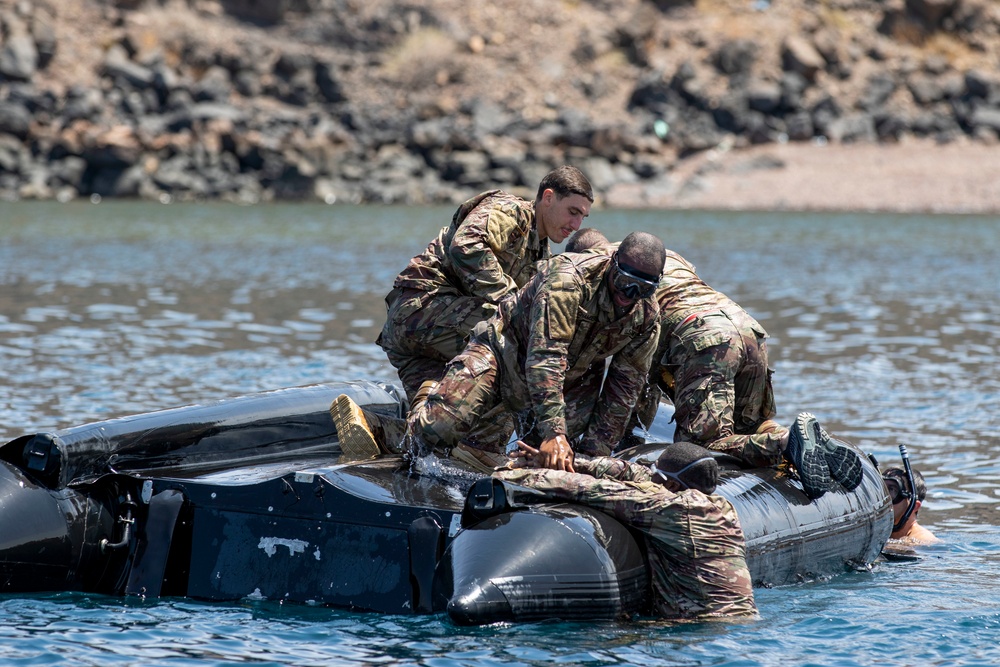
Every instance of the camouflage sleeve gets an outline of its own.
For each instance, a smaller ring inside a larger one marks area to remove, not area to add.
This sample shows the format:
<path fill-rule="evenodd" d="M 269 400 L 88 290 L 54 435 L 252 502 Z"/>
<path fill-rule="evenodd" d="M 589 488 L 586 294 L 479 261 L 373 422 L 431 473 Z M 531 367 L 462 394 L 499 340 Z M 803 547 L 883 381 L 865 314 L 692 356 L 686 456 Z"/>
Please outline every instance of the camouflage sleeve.
<path fill-rule="evenodd" d="M 545 495 L 540 501 L 558 501 L 579 503 L 607 513 L 638 528 L 649 527 L 655 519 L 655 515 L 679 497 L 658 485 L 652 490 L 648 485 L 629 483 L 608 478 L 595 478 L 590 475 L 545 469 L 498 470 L 493 476 L 540 492 Z"/>
<path fill-rule="evenodd" d="M 621 481 L 642 482 L 651 482 L 651 472 L 647 467 L 621 459 L 603 456 L 588 458 L 584 456 L 578 456 L 574 462 L 574 467 L 577 472 L 590 475 L 596 478 L 607 478 Z"/>
<path fill-rule="evenodd" d="M 582 296 L 580 287 L 572 277 L 557 270 L 547 275 L 543 284 L 538 290 L 531 308 L 525 366 L 525 375 L 530 394 L 531 406 L 537 420 L 537 427 L 542 438 L 546 439 L 567 434 L 565 401 L 563 391 L 568 364 L 568 348 L 574 334 Z"/>
<path fill-rule="evenodd" d="M 600 397 L 580 446 L 581 451 L 612 451 L 623 436 L 631 413 L 646 382 L 651 361 L 657 345 L 659 336 L 659 325 L 657 321 L 645 334 L 636 337 L 617 353 L 612 358 Z"/>
<path fill-rule="evenodd" d="M 494 304 L 517 287 L 513 279 L 506 274 L 498 258 L 498 253 L 509 244 L 512 234 L 519 230 L 516 214 L 508 205 L 485 205 L 473 209 L 455 232 L 448 249 L 453 268 L 467 294 L 479 297 Z"/>

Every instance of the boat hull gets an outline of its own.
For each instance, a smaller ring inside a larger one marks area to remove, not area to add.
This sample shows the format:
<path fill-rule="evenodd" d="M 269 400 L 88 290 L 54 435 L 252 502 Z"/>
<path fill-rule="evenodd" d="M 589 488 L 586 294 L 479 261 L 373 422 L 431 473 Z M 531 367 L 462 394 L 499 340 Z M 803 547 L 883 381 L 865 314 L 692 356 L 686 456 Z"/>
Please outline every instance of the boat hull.
<path fill-rule="evenodd" d="M 648 575 L 639 539 L 611 517 L 582 506 L 562 504 L 520 506 L 507 501 L 500 482 L 454 469 L 443 477 L 414 473 L 400 456 L 352 463 L 343 460 L 328 408 L 340 392 L 386 414 L 403 412 L 401 393 L 393 386 L 356 381 L 295 388 L 124 418 L 18 438 L 0 449 L 0 593 L 80 589 L 113 595 L 184 596 L 205 600 L 268 599 L 389 613 L 448 613 L 456 624 L 552 619 L 612 619 L 643 612 L 647 605 Z M 877 470 L 866 458 L 864 481 L 855 492 L 832 491 L 810 502 L 796 479 L 779 470 L 742 470 L 726 464 L 718 492 L 734 503 L 747 537 L 749 566 L 756 585 L 779 585 L 871 565 L 891 531 L 891 507 Z M 654 458 L 664 445 L 646 446 L 626 453 L 637 461 Z"/>

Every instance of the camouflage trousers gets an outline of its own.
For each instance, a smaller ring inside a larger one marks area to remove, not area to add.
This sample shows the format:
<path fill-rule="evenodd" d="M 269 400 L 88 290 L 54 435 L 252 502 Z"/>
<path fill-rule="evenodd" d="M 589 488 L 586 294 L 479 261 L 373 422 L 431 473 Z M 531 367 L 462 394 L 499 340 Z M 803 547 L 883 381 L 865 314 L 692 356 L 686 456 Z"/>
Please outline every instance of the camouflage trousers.
<path fill-rule="evenodd" d="M 436 389 L 430 393 L 425 404 L 408 417 L 409 430 L 439 455 L 447 455 L 451 448 L 460 442 L 468 446 L 488 452 L 502 454 L 515 428 L 520 439 L 536 446 L 543 440 L 538 432 L 534 413 L 529 409 L 529 396 L 512 395 L 512 383 L 505 381 L 505 372 L 490 344 L 473 339 L 463 352 L 448 364 L 443 378 Z M 571 442 L 585 432 L 596 405 L 603 377 L 603 364 L 598 374 L 596 367 L 564 390 L 568 436 Z"/>
<path fill-rule="evenodd" d="M 775 467 L 781 460 L 784 429 L 771 422 L 766 423 L 776 412 L 764 332 L 749 315 L 740 312 L 713 312 L 697 316 L 663 334 L 650 373 L 650 389 L 654 382 L 674 403 L 676 424 L 675 441 L 687 441 L 734 456 L 750 466 Z M 659 399 L 658 392 L 651 390 L 643 395 L 653 394 Z"/>
<path fill-rule="evenodd" d="M 495 307 L 479 298 L 454 294 L 430 293 L 416 289 L 395 288 L 386 296 L 387 320 L 376 342 L 385 351 L 390 362 L 396 369 L 410 402 L 424 380 L 439 380 L 444 374 L 447 363 L 464 350 L 470 332 L 476 324 L 489 318 L 495 311 Z"/>

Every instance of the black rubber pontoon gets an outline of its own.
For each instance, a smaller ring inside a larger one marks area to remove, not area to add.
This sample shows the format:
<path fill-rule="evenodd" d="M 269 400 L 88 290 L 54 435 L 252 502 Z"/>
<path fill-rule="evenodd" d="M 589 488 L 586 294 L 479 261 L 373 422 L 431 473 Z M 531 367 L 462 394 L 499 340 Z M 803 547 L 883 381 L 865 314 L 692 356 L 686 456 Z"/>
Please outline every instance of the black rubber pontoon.
<path fill-rule="evenodd" d="M 400 457 L 344 463 L 328 409 L 335 396 L 346 392 L 368 408 L 397 416 L 402 410 L 401 392 L 393 386 L 359 381 L 294 388 L 134 416 L 18 438 L 0 447 L 0 592 L 89 591 L 111 595 L 184 596 L 206 600 L 264 599 L 313 603 L 388 613 L 448 612 L 455 623 L 468 624 L 543 619 L 612 619 L 643 612 L 649 585 L 640 542 L 612 517 L 569 503 L 523 506 L 516 497 L 525 491 L 454 469 L 444 478 L 414 474 Z M 864 480 L 855 492 L 834 491 L 809 502 L 797 480 L 776 470 L 741 470 L 727 464 L 718 491 L 735 505 L 747 538 L 749 566 L 756 585 L 779 585 L 869 565 L 877 558 L 891 531 L 891 507 L 877 469 L 866 460 Z M 653 460 L 663 447 L 648 446 L 622 453 L 636 460 Z"/>

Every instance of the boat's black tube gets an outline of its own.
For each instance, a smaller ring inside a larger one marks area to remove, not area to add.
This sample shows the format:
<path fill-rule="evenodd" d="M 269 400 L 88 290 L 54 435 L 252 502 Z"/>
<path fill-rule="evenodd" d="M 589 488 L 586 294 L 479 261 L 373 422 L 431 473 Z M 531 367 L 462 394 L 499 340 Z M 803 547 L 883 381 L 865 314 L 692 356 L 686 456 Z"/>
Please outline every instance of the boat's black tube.
<path fill-rule="evenodd" d="M 0 460 L 0 593 L 76 590 L 117 592 L 112 589 L 102 590 L 102 582 L 116 580 L 125 560 L 125 555 L 107 556 L 101 553 L 100 543 L 112 534 L 113 518 L 105 504 L 94 497 L 71 489 L 52 490 L 39 485 L 10 463 Z"/>
<path fill-rule="evenodd" d="M 527 511 L 506 512 L 485 518 L 459 532 L 444 554 L 435 579 L 435 611 L 446 610 L 452 621 L 460 625 L 475 625 L 506 621 L 534 621 L 546 619 L 613 620 L 639 612 L 646 599 L 649 583 L 642 549 L 627 529 L 608 515 L 581 505 L 554 504 L 536 506 Z"/>
<path fill-rule="evenodd" d="M 0 447 L 0 459 L 11 462 L 48 487 L 57 489 L 90 481 L 110 471 L 137 472 L 175 467 L 206 469 L 225 469 L 235 463 L 242 466 L 275 458 L 328 452 L 332 457 L 340 454 L 335 429 L 329 413 L 330 404 L 341 393 L 348 393 L 367 408 L 396 415 L 405 403 L 397 389 L 391 385 L 371 382 L 346 382 L 323 384 L 266 392 L 207 403 L 124 417 L 56 431 L 22 436 Z"/>

